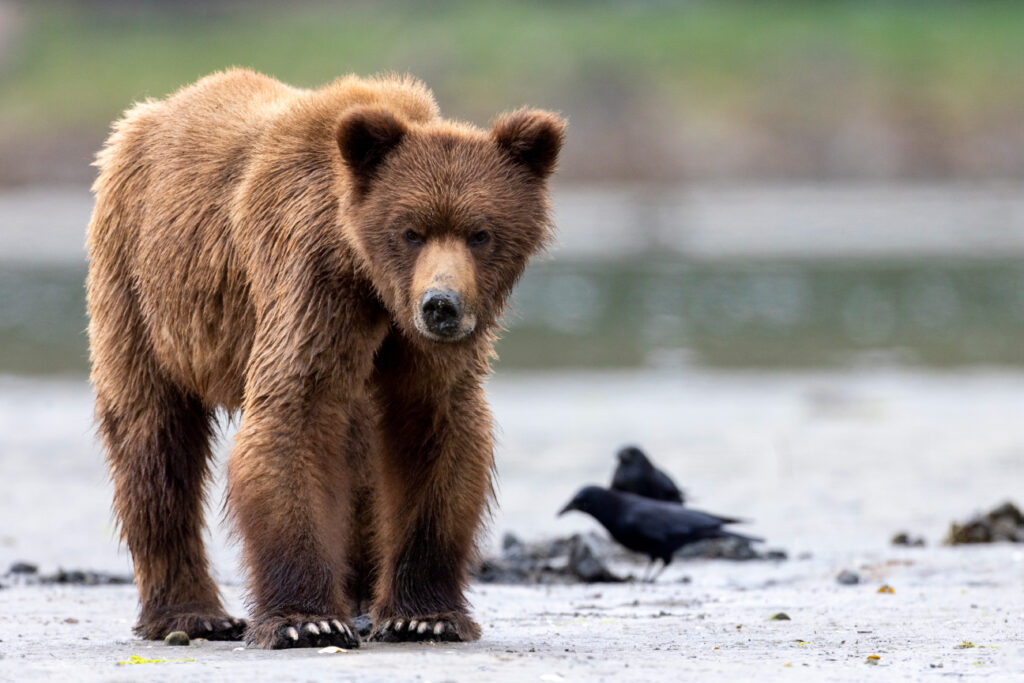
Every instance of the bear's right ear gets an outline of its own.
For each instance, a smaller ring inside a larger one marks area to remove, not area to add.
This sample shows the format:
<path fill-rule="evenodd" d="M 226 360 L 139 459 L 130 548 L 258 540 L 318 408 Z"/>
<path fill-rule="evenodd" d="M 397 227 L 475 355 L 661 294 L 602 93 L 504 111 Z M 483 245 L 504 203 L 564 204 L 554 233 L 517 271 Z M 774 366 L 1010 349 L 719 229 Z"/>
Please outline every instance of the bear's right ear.
<path fill-rule="evenodd" d="M 359 192 L 364 195 L 381 162 L 401 141 L 406 133 L 406 128 L 394 115 L 382 108 L 370 107 L 362 107 L 345 114 L 338 124 L 336 132 L 336 139 L 343 159 L 350 169 Z"/>

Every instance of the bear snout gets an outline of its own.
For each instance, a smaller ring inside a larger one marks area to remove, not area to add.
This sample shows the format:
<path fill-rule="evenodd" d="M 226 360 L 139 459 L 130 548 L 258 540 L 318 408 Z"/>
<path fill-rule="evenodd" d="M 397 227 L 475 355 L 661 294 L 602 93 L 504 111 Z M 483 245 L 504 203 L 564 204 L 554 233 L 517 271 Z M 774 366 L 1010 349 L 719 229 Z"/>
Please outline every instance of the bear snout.
<path fill-rule="evenodd" d="M 461 296 L 457 291 L 432 289 L 425 292 L 420 299 L 417 323 L 422 321 L 422 325 L 428 335 L 447 340 L 452 340 L 466 335 L 473 329 L 475 321 L 465 321 L 465 311 Z"/>

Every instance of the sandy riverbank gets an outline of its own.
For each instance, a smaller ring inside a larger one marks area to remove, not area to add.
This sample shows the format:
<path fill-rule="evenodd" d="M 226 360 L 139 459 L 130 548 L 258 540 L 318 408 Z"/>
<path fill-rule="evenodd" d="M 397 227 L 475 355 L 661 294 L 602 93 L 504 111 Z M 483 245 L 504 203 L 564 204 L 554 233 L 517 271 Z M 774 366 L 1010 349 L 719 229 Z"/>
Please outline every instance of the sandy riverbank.
<path fill-rule="evenodd" d="M 616 445 L 638 440 L 689 490 L 697 507 L 752 519 L 746 529 L 789 551 L 791 560 L 780 563 L 680 562 L 655 586 L 628 585 L 537 588 L 477 586 L 473 600 L 486 637 L 468 646 L 372 646 L 352 655 L 234 651 L 238 645 L 205 644 L 182 651 L 131 639 L 136 597 L 132 588 L 12 587 L 0 591 L 0 679 L 61 678 L 84 671 L 93 679 L 124 680 L 163 675 L 208 680 L 262 677 L 470 680 L 676 679 L 688 673 L 703 680 L 740 679 L 861 680 L 871 677 L 915 679 L 933 675 L 982 675 L 996 681 L 1024 670 L 1024 545 L 949 549 L 938 545 L 950 521 L 1021 495 L 1024 470 L 1024 375 L 1013 371 L 933 372 L 887 369 L 828 373 L 710 372 L 499 375 L 488 387 L 499 424 L 499 507 L 492 525 L 495 539 L 508 529 L 527 539 L 596 529 L 584 515 L 555 518 L 554 512 L 581 484 L 608 478 Z M 91 435 L 91 397 L 84 381 L 5 378 L 0 390 L 0 570 L 16 560 L 36 561 L 44 572 L 63 567 L 127 572 L 129 562 L 114 538 L 102 457 Z M 217 571 L 237 612 L 241 606 L 235 550 L 216 527 L 210 544 Z M 115 664 L 133 654 L 149 657 L 191 657 L 197 662 L 126 669 Z M 892 548 L 888 538 L 903 528 L 928 539 L 927 548 Z M 859 572 L 864 583 L 841 587 L 834 578 L 842 568 Z M 792 622 L 767 621 L 777 611 L 786 611 Z M 882 658 L 870 671 L 863 660 L 872 653 Z M 229 439 L 217 448 L 220 472 Z M 215 508 L 222 498 L 218 482 L 210 497 Z M 876 593 L 884 582 L 896 589 L 892 595 Z M 956 649 L 965 640 L 984 647 Z"/>
<path fill-rule="evenodd" d="M 529 587 L 476 586 L 472 598 L 485 634 L 480 642 L 462 645 L 369 645 L 348 654 L 321 654 L 313 650 L 281 652 L 239 650 L 240 643 L 201 643 L 185 648 L 134 640 L 129 630 L 136 600 L 133 588 L 17 588 L 0 591 L 0 680 L 267 680 L 435 680 L 477 681 L 712 680 L 814 681 L 915 680 L 953 676 L 1009 681 L 1024 670 L 1024 553 L 1007 546 L 965 549 L 902 550 L 859 556 L 853 566 L 865 579 L 859 586 L 840 586 L 833 577 L 836 556 L 771 565 L 714 561 L 690 563 L 684 568 L 692 583 L 663 582 L 656 585 Z M 134 655 L 147 659 L 190 659 L 195 661 L 118 665 Z M 228 588 L 229 603 L 241 610 L 238 588 Z M 770 621 L 779 610 L 789 614 L 791 621 Z M 881 583 L 893 586 L 894 594 L 878 594 Z M 874 667 L 866 662 L 871 654 L 880 658 Z"/>

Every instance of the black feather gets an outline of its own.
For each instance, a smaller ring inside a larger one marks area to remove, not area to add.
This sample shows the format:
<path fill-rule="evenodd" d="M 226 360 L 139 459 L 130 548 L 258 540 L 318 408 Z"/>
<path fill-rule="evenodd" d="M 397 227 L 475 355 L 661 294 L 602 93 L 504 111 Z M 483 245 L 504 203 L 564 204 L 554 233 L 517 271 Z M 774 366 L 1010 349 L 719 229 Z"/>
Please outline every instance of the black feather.
<path fill-rule="evenodd" d="M 651 560 L 660 559 L 667 565 L 671 562 L 673 554 L 683 546 L 707 539 L 732 537 L 758 543 L 764 539 L 735 533 L 723 528 L 727 524 L 738 523 L 737 519 L 715 515 L 668 502 L 654 500 L 630 493 L 606 489 L 596 486 L 587 486 L 580 490 L 559 514 L 575 509 L 589 514 L 605 527 L 613 538 L 627 549 L 647 555 Z"/>
<path fill-rule="evenodd" d="M 619 463 L 614 473 L 611 488 L 617 491 L 630 493 L 652 499 L 683 504 L 685 500 L 682 492 L 667 474 L 655 467 L 643 451 L 635 446 L 627 446 L 619 451 L 617 455 Z"/>

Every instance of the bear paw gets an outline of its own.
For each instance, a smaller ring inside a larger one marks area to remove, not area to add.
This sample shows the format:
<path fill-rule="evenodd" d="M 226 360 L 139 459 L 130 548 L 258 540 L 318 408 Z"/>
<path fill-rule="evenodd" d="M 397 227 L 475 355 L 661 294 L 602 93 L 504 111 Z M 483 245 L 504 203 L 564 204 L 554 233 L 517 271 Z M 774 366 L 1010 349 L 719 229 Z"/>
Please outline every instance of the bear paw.
<path fill-rule="evenodd" d="M 414 641 L 459 642 L 477 640 L 480 636 L 479 626 L 465 614 L 445 613 L 426 616 L 397 617 L 380 620 L 370 636 L 370 640 L 381 642 L 407 642 Z"/>
<path fill-rule="evenodd" d="M 230 641 L 242 640 L 247 627 L 246 621 L 223 614 L 209 613 L 179 612 L 170 608 L 164 608 L 141 616 L 133 630 L 139 637 L 150 640 L 161 640 L 173 631 L 183 631 L 192 639 L 202 638 L 207 640 Z"/>
<path fill-rule="evenodd" d="M 335 646 L 345 649 L 354 649 L 359 647 L 360 641 L 355 629 L 346 619 L 340 617 L 300 615 L 286 617 L 278 617 L 255 620 L 246 633 L 246 642 L 249 647 L 268 649 L 278 649 Z"/>

